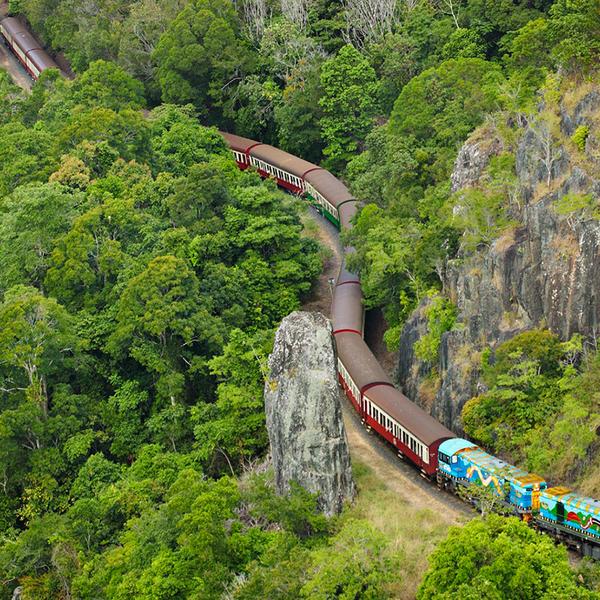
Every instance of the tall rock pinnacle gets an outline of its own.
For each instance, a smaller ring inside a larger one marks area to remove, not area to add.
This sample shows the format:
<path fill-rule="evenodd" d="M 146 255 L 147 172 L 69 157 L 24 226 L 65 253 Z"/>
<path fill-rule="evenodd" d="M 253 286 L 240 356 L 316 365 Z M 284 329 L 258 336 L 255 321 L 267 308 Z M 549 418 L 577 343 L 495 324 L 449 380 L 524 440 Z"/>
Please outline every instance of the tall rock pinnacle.
<path fill-rule="evenodd" d="M 331 326 L 328 320 L 319 313 L 294 312 L 283 320 L 277 332 L 273 352 L 269 359 L 270 376 L 265 386 L 265 405 L 268 430 L 275 473 L 275 481 L 278 494 L 288 493 L 291 480 L 295 481 L 308 490 L 319 495 L 319 506 L 325 514 L 332 515 L 340 512 L 344 501 L 354 498 L 355 491 L 345 430 L 342 415 Z"/>

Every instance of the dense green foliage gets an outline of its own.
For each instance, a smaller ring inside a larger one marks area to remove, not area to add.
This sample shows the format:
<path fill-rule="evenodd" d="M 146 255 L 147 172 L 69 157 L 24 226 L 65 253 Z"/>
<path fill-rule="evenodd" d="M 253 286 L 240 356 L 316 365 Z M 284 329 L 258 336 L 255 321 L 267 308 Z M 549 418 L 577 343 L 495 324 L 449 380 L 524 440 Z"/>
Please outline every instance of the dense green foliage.
<path fill-rule="evenodd" d="M 487 351 L 484 355 L 483 373 L 489 391 L 468 401 L 462 412 L 465 431 L 492 452 L 509 453 L 513 459 L 533 470 L 545 474 L 550 472 L 562 480 L 575 480 L 589 460 L 588 453 L 597 436 L 596 431 L 600 424 L 600 407 L 597 396 L 599 356 L 595 354 L 582 361 L 582 339 L 578 334 L 566 342 L 560 342 L 557 336 L 546 330 L 533 330 L 518 335 L 499 346 L 493 354 Z"/>
<path fill-rule="evenodd" d="M 2 471 L 0 572 L 5 583 L 21 582 L 28 597 L 159 597 L 174 581 L 156 575 L 169 572 L 176 555 L 165 549 L 181 539 L 178 553 L 197 557 L 170 575 L 186 585 L 173 594 L 216 596 L 233 574 L 262 552 L 273 537 L 265 523 L 253 528 L 241 523 L 227 544 L 222 533 L 241 501 L 235 480 L 218 479 L 263 455 L 267 444 L 262 400 L 263 364 L 271 343 L 273 327 L 299 304 L 321 266 L 315 242 L 301 235 L 297 204 L 253 174 L 239 172 L 218 132 L 198 125 L 192 107 L 160 106 L 143 116 L 143 87 L 112 62 L 97 61 L 72 84 L 47 73 L 25 98 L 3 79 L 3 127 L 15 137 L 2 136 L 0 229 L 4 242 L 0 247 L 0 453 Z M 297 510 L 314 511 L 314 500 L 302 494 Z M 168 534 L 171 540 L 148 546 L 148 539 Z M 22 144 L 10 143 L 20 133 Z"/>
<path fill-rule="evenodd" d="M 315 244 L 302 236 L 296 205 L 252 173 L 240 174 L 217 133 L 197 121 L 275 144 L 315 162 L 323 161 L 347 180 L 364 206 L 347 241 L 357 249 L 350 266 L 360 272 L 368 307 L 384 305 L 390 346 L 396 344 L 405 318 L 421 299 L 430 296 L 428 331 L 415 349 L 420 358 L 435 364 L 443 334 L 454 326 L 455 308 L 437 292 L 449 258 L 465 257 L 515 226 L 505 205 L 517 195 L 514 154 L 519 125 L 529 120 L 538 102 L 537 91 L 556 71 L 581 79 L 589 76 L 600 58 L 600 17 L 596 0 L 465 0 L 461 2 L 398 2 L 393 16 L 354 10 L 352 1 L 154 0 L 9 0 L 9 10 L 24 15 L 51 48 L 64 53 L 78 77 L 72 83 L 46 72 L 25 98 L 0 71 L 0 456 L 2 463 L 0 574 L 8 586 L 23 585 L 25 597 L 194 598 L 382 598 L 396 570 L 377 531 L 362 521 L 327 522 L 315 511 L 315 499 L 297 489 L 289 500 L 275 497 L 266 480 L 236 481 L 234 477 L 264 453 L 267 444 L 262 407 L 263 366 L 276 322 L 297 306 L 320 268 Z M 563 344 L 544 332 L 534 332 L 501 346 L 485 367 L 489 390 L 465 407 L 465 428 L 492 449 L 511 453 L 542 473 L 552 460 L 561 475 L 583 463 L 600 419 L 595 395 L 596 359 L 581 363 L 578 338 Z M 461 581 L 444 577 L 448 596 L 493 597 L 486 571 L 514 567 L 514 556 L 547 552 L 558 563 L 556 586 L 571 593 L 564 559 L 516 526 L 492 522 L 474 526 L 487 566 L 459 553 Z M 449 177 L 460 145 L 482 123 L 481 144 L 488 132 L 501 133 L 503 149 L 481 176 L 484 185 L 452 193 Z M 556 203 L 558 214 L 592 210 L 588 197 L 571 195 Z M 518 584 L 547 563 L 534 558 L 505 585 L 509 596 Z M 444 565 L 441 550 L 420 594 L 428 596 Z M 590 131 L 579 128 L 572 139 L 576 151 L 583 152 Z M 540 575 L 532 588 L 542 593 L 550 579 Z"/>
<path fill-rule="evenodd" d="M 420 338 L 415 344 L 415 353 L 417 357 L 432 364 L 436 363 L 438 358 L 442 335 L 446 332 L 451 330 L 455 323 L 456 317 L 456 307 L 448 300 L 440 295 L 433 295 L 429 303 L 424 310 L 427 321 L 427 333 Z"/>
<path fill-rule="evenodd" d="M 543 598 L 548 600 L 561 598 L 580 599 L 595 598 L 596 594 L 578 584 L 568 564 L 566 549 L 556 546 L 551 539 L 530 529 L 526 524 L 513 517 L 508 519 L 491 514 L 486 520 L 476 519 L 461 528 L 452 528 L 446 540 L 441 543 L 431 556 L 430 567 L 416 597 L 423 600 L 454 598 L 469 600 L 500 600 L 506 598 L 536 599 Z"/>

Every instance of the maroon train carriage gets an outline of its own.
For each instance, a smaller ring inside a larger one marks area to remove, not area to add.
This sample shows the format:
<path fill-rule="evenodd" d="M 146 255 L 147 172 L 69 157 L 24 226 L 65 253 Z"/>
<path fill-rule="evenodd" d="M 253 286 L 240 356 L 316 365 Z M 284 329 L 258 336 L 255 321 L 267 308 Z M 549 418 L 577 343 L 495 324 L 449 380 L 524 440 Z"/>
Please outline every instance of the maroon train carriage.
<path fill-rule="evenodd" d="M 364 391 L 362 402 L 362 411 L 361 416 L 365 423 L 394 446 L 401 457 L 406 457 L 430 477 L 436 474 L 438 463 L 438 448 L 441 442 L 456 436 L 394 387 L 383 385 L 372 386 Z"/>
<path fill-rule="evenodd" d="M 295 193 L 300 194 L 306 192 L 305 188 L 304 177 L 306 173 L 312 170 L 321 168 L 309 162 L 299 158 L 272 146 L 264 144 L 254 146 L 250 150 L 250 163 L 257 168 L 258 172 L 263 176 L 271 176 L 277 179 L 279 184 L 283 187 Z"/>
<path fill-rule="evenodd" d="M 357 283 L 361 283 L 357 274 L 349 270 L 346 265 L 347 257 L 351 254 L 355 253 L 355 249 L 352 247 L 345 247 L 343 250 L 343 255 L 342 262 L 337 278 L 336 282 L 336 286 L 342 285 L 350 282 Z"/>
<path fill-rule="evenodd" d="M 364 330 L 364 321 L 363 298 L 360 283 L 355 280 L 343 283 L 339 283 L 334 289 L 332 306 L 331 312 L 332 320 L 333 333 L 351 332 L 363 336 Z"/>
<path fill-rule="evenodd" d="M 239 167 L 243 170 L 253 165 L 262 177 L 274 177 L 279 185 L 297 194 L 303 194 L 320 207 L 324 215 L 342 228 L 350 226 L 350 220 L 356 212 L 356 202 L 345 185 L 329 172 L 319 166 L 299 158 L 272 146 L 232 134 L 221 132 L 232 151 Z"/>
<path fill-rule="evenodd" d="M 349 202 L 356 202 L 345 185 L 328 171 L 321 168 L 315 168 L 304 174 L 305 188 L 305 192 L 328 213 L 333 217 L 335 221 L 342 228 L 347 227 L 349 223 L 343 220 L 341 215 L 340 208 Z M 344 213 L 350 214 L 347 209 Z"/>
<path fill-rule="evenodd" d="M 337 205 L 339 217 L 340 227 L 342 229 L 351 229 L 352 227 L 351 219 L 354 217 L 358 210 L 358 202 L 354 199 L 346 200 L 340 204 Z"/>
<path fill-rule="evenodd" d="M 22 23 L 19 19 L 12 17 L 8 17 L 0 21 L 0 31 L 8 44 L 33 79 L 37 80 L 42 72 L 47 69 L 59 67 Z"/>
<path fill-rule="evenodd" d="M 362 397 L 366 390 L 375 385 L 393 386 L 392 382 L 366 344 L 360 335 L 353 333 L 342 332 L 335 335 L 338 360 L 338 374 L 339 380 L 347 396 L 358 412 L 362 415 Z"/>
<path fill-rule="evenodd" d="M 262 177 L 274 177 L 281 186 L 297 194 L 305 193 L 305 187 L 303 177 L 306 172 L 320 167 L 271 146 L 246 138 L 232 134 L 220 132 L 230 147 L 240 168 L 245 169 L 253 165 Z"/>
<path fill-rule="evenodd" d="M 232 134 L 223 132 L 220 132 L 230 148 L 239 167 L 243 170 L 247 169 L 250 165 L 250 157 L 249 150 L 253 147 L 260 144 L 260 142 Z"/>

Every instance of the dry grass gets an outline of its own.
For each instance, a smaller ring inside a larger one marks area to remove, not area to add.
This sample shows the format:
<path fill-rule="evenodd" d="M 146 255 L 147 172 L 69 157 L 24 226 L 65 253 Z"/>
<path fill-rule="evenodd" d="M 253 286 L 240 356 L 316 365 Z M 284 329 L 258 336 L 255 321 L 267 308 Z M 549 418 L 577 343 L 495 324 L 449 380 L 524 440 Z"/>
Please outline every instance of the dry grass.
<path fill-rule="evenodd" d="M 419 399 L 420 406 L 430 409 L 434 401 L 441 384 L 441 379 L 437 373 L 438 372 L 432 372 L 429 376 L 423 379 L 419 386 L 417 394 Z"/>
<path fill-rule="evenodd" d="M 503 231 L 499 237 L 495 241 L 493 245 L 495 252 L 502 253 L 506 251 L 514 245 L 516 241 L 516 227 L 513 226 Z"/>
<path fill-rule="evenodd" d="M 595 89 L 598 89 L 598 84 L 591 81 L 585 82 L 579 82 L 575 85 L 570 81 L 565 81 L 562 86 L 565 91 L 562 96 L 562 105 L 569 113 L 573 112 L 581 100 Z"/>
<path fill-rule="evenodd" d="M 539 181 L 534 188 L 531 203 L 535 204 L 550 194 L 561 189 L 570 175 L 570 171 L 557 178 L 551 180 L 550 185 L 548 185 L 546 181 Z"/>
<path fill-rule="evenodd" d="M 580 493 L 595 498 L 600 498 L 600 457 L 595 457 L 595 459 L 589 466 L 580 480 L 576 484 L 575 489 Z"/>
<path fill-rule="evenodd" d="M 499 324 L 499 329 L 502 331 L 511 331 L 516 328 L 517 324 L 519 321 L 519 316 L 518 312 L 514 311 L 504 311 L 501 320 Z"/>
<path fill-rule="evenodd" d="M 473 372 L 479 370 L 481 367 L 481 361 L 482 353 L 472 345 L 467 343 L 460 346 L 455 353 L 453 360 L 454 364 L 457 365 L 464 379 L 470 379 Z"/>
<path fill-rule="evenodd" d="M 579 240 L 573 235 L 568 235 L 566 236 L 561 236 L 554 238 L 550 245 L 557 253 L 560 258 L 564 260 L 575 259 L 580 253 Z"/>
<path fill-rule="evenodd" d="M 400 557 L 401 569 L 396 580 L 389 586 L 392 597 L 402 600 L 414 599 L 417 589 L 428 566 L 427 558 L 441 540 L 447 535 L 449 524 L 433 510 L 425 507 L 417 508 L 406 499 L 389 489 L 381 479 L 377 477 L 369 467 L 353 457 L 354 476 L 359 488 L 359 493 L 356 503 L 350 510 L 350 515 L 357 518 L 365 519 L 384 534 L 389 541 L 389 552 Z"/>

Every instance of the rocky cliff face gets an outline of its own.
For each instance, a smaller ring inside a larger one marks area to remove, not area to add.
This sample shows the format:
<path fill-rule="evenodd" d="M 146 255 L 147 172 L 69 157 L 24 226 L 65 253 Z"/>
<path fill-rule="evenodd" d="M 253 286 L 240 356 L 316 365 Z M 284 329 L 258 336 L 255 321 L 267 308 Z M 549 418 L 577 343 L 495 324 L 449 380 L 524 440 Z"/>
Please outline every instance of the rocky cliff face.
<path fill-rule="evenodd" d="M 288 492 L 291 481 L 295 481 L 308 490 L 319 495 L 319 505 L 326 515 L 340 513 L 344 501 L 353 499 L 355 490 L 341 409 L 331 325 L 325 317 L 318 313 L 294 312 L 283 320 L 277 332 L 273 351 L 269 360 L 270 375 L 265 387 L 265 405 L 268 430 L 275 473 L 275 481 L 278 492 L 284 494 Z"/>
<path fill-rule="evenodd" d="M 489 246 L 449 262 L 446 269 L 444 292 L 456 304 L 459 314 L 457 328 L 443 335 L 438 365 L 425 365 L 414 356 L 413 345 L 427 329 L 423 304 L 405 325 L 400 344 L 398 374 L 399 383 L 410 397 L 429 408 L 430 412 L 459 434 L 462 430 L 460 415 L 464 403 L 483 389 L 479 381 L 480 351 L 486 346 L 494 346 L 522 331 L 537 326 L 548 327 L 565 339 L 578 332 L 589 338 L 596 338 L 600 322 L 600 224 L 597 205 L 600 198 L 600 90 L 591 89 L 569 104 L 564 97 L 557 111 L 549 116 L 545 107 L 523 127 L 515 153 L 517 181 L 514 192 L 506 200 L 514 224 Z M 488 128 L 483 136 L 480 130 L 461 148 L 452 177 L 453 191 L 471 186 L 485 186 L 482 175 L 491 158 L 506 147 L 501 138 Z M 590 128 L 582 150 L 569 139 L 581 125 Z M 440 375 L 432 392 L 430 383 L 432 367 Z M 579 210 L 569 210 L 570 204 L 580 206 Z"/>

